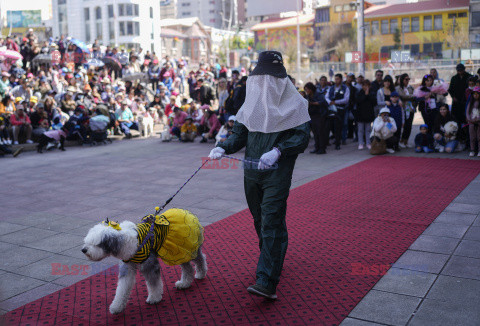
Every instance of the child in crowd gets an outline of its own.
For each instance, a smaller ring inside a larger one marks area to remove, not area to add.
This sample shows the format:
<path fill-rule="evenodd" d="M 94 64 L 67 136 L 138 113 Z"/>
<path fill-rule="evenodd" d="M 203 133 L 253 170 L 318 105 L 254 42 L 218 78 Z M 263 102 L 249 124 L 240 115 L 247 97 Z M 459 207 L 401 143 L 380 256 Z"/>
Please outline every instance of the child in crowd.
<path fill-rule="evenodd" d="M 469 156 L 472 157 L 477 153 L 480 158 L 480 87 L 476 87 L 472 90 L 472 94 L 469 102 L 467 106 L 466 114 L 466 118 L 469 125 L 470 145 L 470 152 Z M 475 151 L 476 145 L 478 146 L 476 152 Z"/>
<path fill-rule="evenodd" d="M 187 116 L 184 123 L 181 127 L 181 141 L 186 142 L 194 142 L 194 140 L 197 135 L 197 128 L 194 123 L 193 125 L 193 120 L 191 116 Z"/>
<path fill-rule="evenodd" d="M 429 133 L 428 132 L 428 125 L 424 124 L 423 123 L 420 127 L 420 133 L 416 135 L 415 140 L 415 152 L 419 153 L 423 152 L 428 153 L 434 152 L 434 140 L 433 136 Z"/>
<path fill-rule="evenodd" d="M 59 129 L 60 130 L 52 130 L 44 132 L 40 137 L 39 142 L 37 146 L 37 152 L 39 153 L 43 153 L 43 149 L 48 143 L 53 142 L 60 142 L 60 150 L 65 151 L 64 144 L 64 142 L 67 136 L 68 130 L 68 124 Z"/>
<path fill-rule="evenodd" d="M 218 144 L 218 142 L 223 142 L 232 134 L 233 126 L 236 120 L 236 117 L 232 115 L 232 116 L 229 117 L 227 123 L 224 124 L 220 129 L 215 138 L 216 138 L 216 144 Z"/>
<path fill-rule="evenodd" d="M 372 141 L 375 140 L 380 142 L 380 141 L 384 140 L 386 144 L 386 151 L 391 154 L 395 153 L 395 150 L 392 148 L 397 144 L 398 146 L 398 139 L 394 136 L 397 129 L 396 123 L 394 119 L 390 115 L 390 111 L 386 106 L 380 110 L 379 115 L 374 121 L 372 131 L 370 136 Z"/>
<path fill-rule="evenodd" d="M 394 134 L 395 138 L 395 143 L 393 147 L 394 151 L 399 151 L 399 143 L 404 122 L 404 118 L 405 116 L 403 108 L 400 104 L 398 91 L 393 91 L 390 96 L 390 105 L 387 106 L 390 111 L 390 117 L 394 119 L 397 129 Z"/>

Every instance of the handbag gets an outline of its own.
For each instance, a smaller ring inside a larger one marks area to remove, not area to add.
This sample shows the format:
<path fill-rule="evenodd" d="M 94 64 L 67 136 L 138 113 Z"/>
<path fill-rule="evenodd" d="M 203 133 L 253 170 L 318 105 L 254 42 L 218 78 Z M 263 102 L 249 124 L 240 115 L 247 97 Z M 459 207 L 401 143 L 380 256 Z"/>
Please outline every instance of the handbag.
<path fill-rule="evenodd" d="M 385 140 L 374 137 L 374 138 L 371 144 L 370 154 L 375 155 L 381 155 L 386 153 L 386 144 Z"/>

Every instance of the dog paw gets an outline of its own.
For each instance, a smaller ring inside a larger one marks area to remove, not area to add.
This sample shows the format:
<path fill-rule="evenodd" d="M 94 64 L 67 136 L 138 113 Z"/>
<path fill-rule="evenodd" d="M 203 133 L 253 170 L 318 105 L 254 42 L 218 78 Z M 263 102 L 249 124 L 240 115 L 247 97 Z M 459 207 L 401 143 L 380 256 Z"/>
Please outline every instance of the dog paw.
<path fill-rule="evenodd" d="M 205 278 L 206 276 L 206 272 L 202 271 L 203 272 L 196 272 L 195 277 L 195 279 L 201 280 Z"/>
<path fill-rule="evenodd" d="M 149 295 L 146 300 L 146 303 L 149 304 L 155 304 L 159 303 L 162 299 L 162 296 L 161 295 L 157 297 L 151 296 Z"/>
<path fill-rule="evenodd" d="M 175 284 L 176 288 L 179 289 L 186 289 L 190 287 L 191 285 L 191 283 L 184 282 L 180 281 L 177 281 Z"/>
<path fill-rule="evenodd" d="M 110 313 L 113 314 L 118 314 L 122 312 L 123 311 L 125 307 L 121 305 L 112 303 L 109 308 Z"/>

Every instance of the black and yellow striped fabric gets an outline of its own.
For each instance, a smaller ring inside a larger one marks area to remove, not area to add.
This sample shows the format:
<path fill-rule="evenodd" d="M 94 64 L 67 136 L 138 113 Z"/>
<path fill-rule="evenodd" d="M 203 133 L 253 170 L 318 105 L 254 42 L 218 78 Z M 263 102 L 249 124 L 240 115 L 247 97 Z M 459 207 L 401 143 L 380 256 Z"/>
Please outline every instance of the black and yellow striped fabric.
<path fill-rule="evenodd" d="M 154 226 L 154 234 L 142 247 L 131 259 L 125 262 L 143 263 L 149 256 L 152 249 L 154 253 L 159 252 L 168 233 L 169 225 L 159 225 L 155 223 Z M 147 235 L 150 229 L 152 222 L 145 222 L 137 225 L 138 239 L 138 243 L 139 245 L 143 242 Z M 153 245 L 151 244 L 153 240 Z"/>

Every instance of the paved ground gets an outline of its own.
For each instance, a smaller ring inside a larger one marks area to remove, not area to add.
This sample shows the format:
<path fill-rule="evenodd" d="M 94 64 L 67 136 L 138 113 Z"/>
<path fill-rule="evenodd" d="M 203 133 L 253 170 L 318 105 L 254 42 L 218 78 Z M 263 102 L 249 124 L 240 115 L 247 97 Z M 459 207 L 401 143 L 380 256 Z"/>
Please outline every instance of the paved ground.
<path fill-rule="evenodd" d="M 207 156 L 213 144 L 198 144 L 162 143 L 156 138 L 114 142 L 109 146 L 68 148 L 66 152 L 55 151 L 43 154 L 28 152 L 15 159 L 9 158 L 0 159 L 0 169 L 3 173 L 0 195 L 2 200 L 0 215 L 0 312 L 4 313 L 78 281 L 117 263 L 112 259 L 93 264 L 86 260 L 80 250 L 83 238 L 91 226 L 106 218 L 136 221 L 155 206 L 163 203 L 189 176 L 202 162 L 201 158 Z M 437 219 L 400 259 L 392 269 L 362 301 L 345 321 L 343 325 L 367 325 L 371 322 L 393 325 L 418 324 L 446 325 L 457 324 L 480 324 L 478 293 L 480 289 L 480 205 L 471 205 L 472 199 L 480 194 L 480 181 L 478 177 Z M 170 207 L 178 206 L 192 210 L 198 215 L 203 225 L 208 225 L 247 207 L 244 197 L 242 170 L 232 169 L 203 169 L 173 201 Z M 358 151 L 355 144 L 349 144 L 340 151 L 328 150 L 328 155 L 312 155 L 307 153 L 299 157 L 294 174 L 292 188 L 371 157 L 366 151 Z M 429 154 L 428 157 L 457 158 L 467 159 L 467 152 L 452 154 Z M 72 266 L 87 275 L 65 275 L 72 271 Z M 395 155 L 426 155 L 407 150 Z"/>

